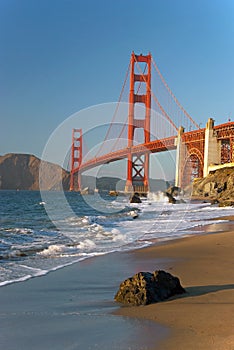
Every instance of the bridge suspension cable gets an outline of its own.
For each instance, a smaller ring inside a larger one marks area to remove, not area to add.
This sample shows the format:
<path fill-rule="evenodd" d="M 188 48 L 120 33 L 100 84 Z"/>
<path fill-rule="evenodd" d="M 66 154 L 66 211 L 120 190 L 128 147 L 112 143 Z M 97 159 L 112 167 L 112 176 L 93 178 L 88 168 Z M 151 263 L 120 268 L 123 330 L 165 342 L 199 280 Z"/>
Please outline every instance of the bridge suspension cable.
<path fill-rule="evenodd" d="M 199 128 L 199 126 L 188 113 L 183 107 L 175 96 L 165 80 L 158 67 L 156 63 L 152 57 L 152 62 L 154 67 L 158 74 L 161 79 L 161 80 L 168 91 L 169 93 L 172 97 L 178 106 L 186 116 L 198 130 Z"/>
<path fill-rule="evenodd" d="M 164 117 L 166 118 L 176 131 L 177 130 L 178 130 L 177 126 L 175 124 L 172 120 L 168 115 L 160 103 L 158 99 L 153 92 L 152 89 L 150 89 L 151 93 L 151 95 L 159 108 Z M 136 59 L 135 54 L 134 57 L 138 70 L 142 76 L 147 86 L 148 86 L 148 84 L 141 68 L 139 64 Z"/>
<path fill-rule="evenodd" d="M 117 136 L 116 140 L 111 149 L 111 152 L 114 151 L 119 140 L 120 139 L 123 137 L 124 137 L 124 131 L 128 130 L 127 129 L 127 126 L 128 116 L 126 113 L 126 118 L 124 123 L 123 124 L 120 132 L 118 138 Z M 138 86 L 137 93 L 138 94 L 141 88 L 142 82 L 141 80 Z M 146 63 L 144 69 L 143 74 L 145 74 L 146 68 L 147 66 Z M 130 69 L 130 65 L 129 63 L 129 67 Z"/>
<path fill-rule="evenodd" d="M 97 151 L 96 156 L 97 158 L 101 151 L 105 143 L 108 139 L 108 137 L 110 133 L 111 128 L 114 122 L 118 112 L 120 104 L 122 97 L 126 84 L 129 75 L 130 67 L 130 61 L 125 75 L 125 77 L 124 82 L 122 86 L 121 92 L 118 100 L 116 108 L 111 121 L 109 125 L 109 127 L 106 134 L 104 139 L 101 145 Z"/>
<path fill-rule="evenodd" d="M 176 133 L 180 125 L 187 126 L 187 129 L 191 130 L 191 124 L 196 128 L 200 128 L 197 124 L 189 114 L 183 107 L 178 100 L 171 90 L 153 58 L 152 59 L 153 66 L 162 84 L 166 89 L 168 96 L 165 101 L 165 95 L 164 98 L 164 102 L 159 100 L 162 93 L 159 88 L 157 92 L 157 95 L 154 93 L 152 88 L 150 89 L 153 100 L 156 104 L 158 110 L 164 117 L 168 121 L 172 128 L 171 133 Z M 115 123 L 115 122 L 126 85 L 129 74 L 130 68 L 130 61 L 129 63 L 121 91 L 112 119 L 110 123 L 104 139 L 102 143 L 98 149 L 96 153 L 96 157 L 100 156 L 103 150 L 105 143 L 110 137 L 111 131 Z M 117 138 L 115 135 L 115 142 L 111 146 L 111 152 L 117 149 L 117 145 L 119 140 L 124 137 L 124 133 L 126 132 L 127 128 L 127 122 L 128 116 L 122 125 L 122 127 Z M 147 84 L 145 76 L 145 72 L 147 65 L 142 69 L 136 59 L 136 57 L 134 54 L 134 59 L 136 63 L 137 68 L 142 78 L 136 90 L 136 94 L 139 94 L 140 89 L 143 82 Z M 184 122 L 189 121 L 190 123 L 190 127 L 187 125 L 183 125 L 183 122 L 181 118 L 178 119 L 180 110 L 184 118 L 185 118 Z M 162 133 L 169 133 L 169 128 L 168 130 L 161 120 L 162 127 Z M 157 125 L 157 134 L 160 134 L 160 125 L 158 120 Z M 173 102 L 174 104 L 174 110 L 173 107 Z"/>

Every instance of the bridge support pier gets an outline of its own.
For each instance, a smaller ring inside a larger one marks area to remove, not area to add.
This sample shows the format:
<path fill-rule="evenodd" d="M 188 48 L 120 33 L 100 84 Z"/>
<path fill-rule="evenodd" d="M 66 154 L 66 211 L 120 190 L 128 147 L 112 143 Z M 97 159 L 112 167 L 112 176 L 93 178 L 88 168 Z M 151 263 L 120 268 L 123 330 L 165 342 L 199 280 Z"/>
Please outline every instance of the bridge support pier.
<path fill-rule="evenodd" d="M 207 124 L 206 123 L 205 135 L 204 156 L 204 160 L 203 177 L 206 177 L 208 174 L 208 168 L 211 163 L 218 164 L 222 163 L 221 162 L 221 152 L 220 143 L 217 138 L 214 134 L 214 120 L 211 118 L 209 118 Z"/>
<path fill-rule="evenodd" d="M 182 142 L 182 136 L 184 132 L 184 128 L 181 126 L 178 131 L 177 141 L 176 158 L 176 167 L 175 182 L 175 186 L 180 187 L 181 187 L 182 183 L 182 171 L 185 155 L 185 146 Z"/>
<path fill-rule="evenodd" d="M 218 127 L 214 125 L 214 120 L 209 117 L 205 128 L 185 133 L 183 127 L 179 127 L 178 135 L 176 141 L 177 150 L 176 161 L 175 186 L 182 187 L 188 185 L 194 178 L 201 177 L 206 177 L 209 173 L 209 169 L 211 165 L 217 165 L 227 163 L 233 161 L 234 147 L 233 137 L 234 123 L 230 123 L 223 124 Z"/>
<path fill-rule="evenodd" d="M 133 193 L 134 192 L 134 188 L 132 184 L 132 181 L 128 181 L 127 179 L 125 187 L 125 192 L 128 193 Z"/>

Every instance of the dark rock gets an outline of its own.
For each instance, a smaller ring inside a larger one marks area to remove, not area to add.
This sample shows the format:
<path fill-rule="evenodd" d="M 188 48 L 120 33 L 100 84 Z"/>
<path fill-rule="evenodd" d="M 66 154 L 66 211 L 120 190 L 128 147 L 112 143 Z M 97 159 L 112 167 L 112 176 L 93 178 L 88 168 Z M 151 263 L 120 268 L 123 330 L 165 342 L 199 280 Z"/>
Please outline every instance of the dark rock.
<path fill-rule="evenodd" d="M 152 273 L 148 272 L 140 272 L 136 274 L 132 277 L 127 279 L 121 283 L 118 291 L 115 296 L 115 301 L 128 305 L 136 306 L 143 305 L 147 305 L 153 303 L 159 302 L 167 299 L 175 295 L 185 293 L 185 289 L 181 285 L 179 279 L 171 274 L 161 270 Z"/>
<path fill-rule="evenodd" d="M 178 199 L 174 198 L 174 196 L 178 196 L 181 192 L 181 188 L 176 186 L 170 186 L 165 193 L 165 194 L 168 198 L 168 202 L 172 204 L 177 204 L 184 203 L 186 202 L 182 199 Z"/>
<path fill-rule="evenodd" d="M 140 200 L 140 196 L 138 192 L 133 193 L 135 194 L 130 198 L 130 203 L 142 203 L 141 198 Z"/>
<path fill-rule="evenodd" d="M 168 202 L 172 204 L 176 204 L 176 199 L 172 196 L 173 195 L 167 192 L 165 192 L 165 193 L 168 198 Z"/>
<path fill-rule="evenodd" d="M 167 193 L 173 196 L 178 196 L 181 192 L 181 188 L 176 186 L 171 186 L 166 190 L 166 194 Z"/>

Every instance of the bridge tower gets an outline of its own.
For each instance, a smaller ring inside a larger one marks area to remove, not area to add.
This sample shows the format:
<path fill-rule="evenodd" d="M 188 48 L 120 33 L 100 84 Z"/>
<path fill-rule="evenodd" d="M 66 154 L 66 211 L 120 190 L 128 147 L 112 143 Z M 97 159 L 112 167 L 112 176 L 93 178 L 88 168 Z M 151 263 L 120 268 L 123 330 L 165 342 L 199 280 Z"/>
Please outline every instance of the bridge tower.
<path fill-rule="evenodd" d="M 129 152 L 128 156 L 127 179 L 125 187 L 125 192 L 132 192 L 134 191 L 146 193 L 149 189 L 149 152 L 145 152 L 139 155 L 132 154 L 131 149 L 134 143 L 134 136 L 136 128 L 144 128 L 144 143 L 150 142 L 150 126 L 151 104 L 151 54 L 145 55 L 137 55 L 133 52 L 131 56 L 130 86 L 129 99 L 128 124 L 128 144 Z M 145 111 L 144 115 L 141 119 L 136 117 L 135 108 L 136 103 L 141 103 L 145 107 Z M 141 84 L 145 84 L 145 94 L 139 94 L 135 85 L 136 81 Z M 144 62 L 147 68 L 144 73 L 139 70 L 139 63 Z M 138 73 L 135 72 L 135 65 L 138 69 Z"/>
<path fill-rule="evenodd" d="M 82 162 L 82 129 L 73 129 L 72 134 L 72 142 L 71 157 L 71 161 L 70 182 L 70 191 L 75 191 L 80 189 L 81 187 L 81 183 L 80 179 L 79 168 Z"/>

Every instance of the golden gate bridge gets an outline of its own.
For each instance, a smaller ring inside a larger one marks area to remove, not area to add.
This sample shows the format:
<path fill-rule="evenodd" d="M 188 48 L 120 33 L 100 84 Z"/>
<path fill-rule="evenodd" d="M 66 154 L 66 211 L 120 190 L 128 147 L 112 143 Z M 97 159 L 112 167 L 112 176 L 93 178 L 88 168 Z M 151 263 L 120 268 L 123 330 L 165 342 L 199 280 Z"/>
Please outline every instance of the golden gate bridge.
<path fill-rule="evenodd" d="M 234 162 L 234 123 L 230 121 L 224 124 L 215 126 L 213 119 L 209 119 L 205 128 L 201 128 L 183 107 L 175 96 L 166 82 L 151 54 L 145 55 L 136 55 L 133 51 L 131 57 L 121 91 L 120 96 L 103 142 L 90 159 L 83 159 L 83 140 L 82 129 L 74 128 L 72 134 L 71 161 L 70 191 L 81 189 L 80 174 L 85 171 L 100 165 L 127 158 L 127 169 L 125 191 L 130 192 L 136 191 L 145 193 L 149 191 L 149 180 L 150 154 L 176 150 L 175 185 L 182 187 L 187 185 L 196 177 L 206 176 L 209 171 L 209 166 Z M 128 111 L 123 112 L 121 108 L 127 88 L 128 94 Z M 121 112 L 127 115 L 124 123 L 119 123 L 120 127 L 117 132 L 118 116 Z"/>

